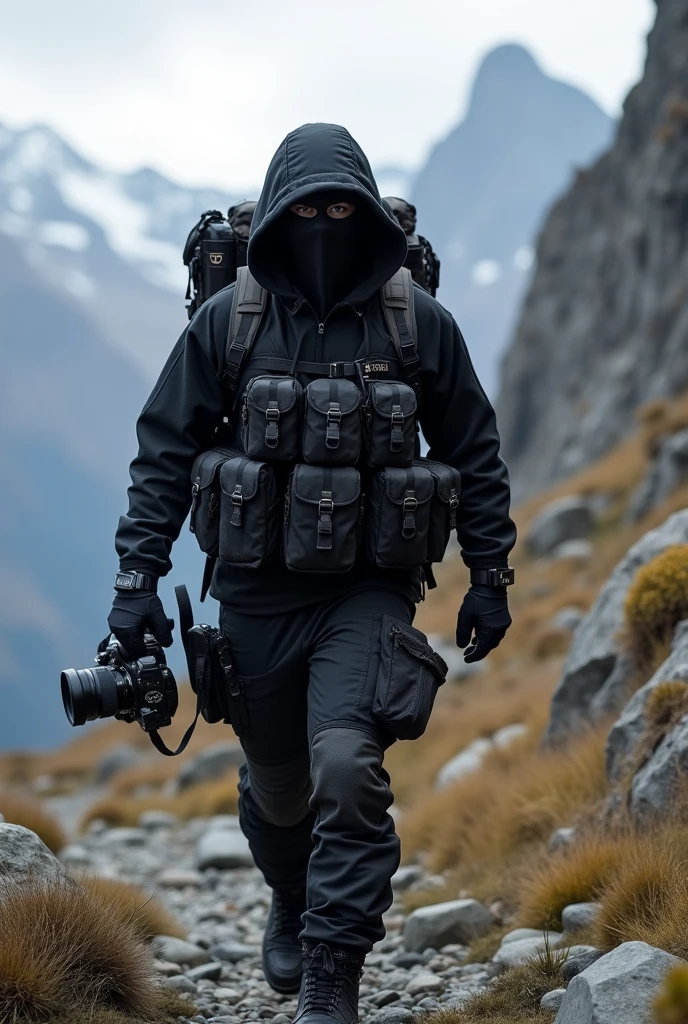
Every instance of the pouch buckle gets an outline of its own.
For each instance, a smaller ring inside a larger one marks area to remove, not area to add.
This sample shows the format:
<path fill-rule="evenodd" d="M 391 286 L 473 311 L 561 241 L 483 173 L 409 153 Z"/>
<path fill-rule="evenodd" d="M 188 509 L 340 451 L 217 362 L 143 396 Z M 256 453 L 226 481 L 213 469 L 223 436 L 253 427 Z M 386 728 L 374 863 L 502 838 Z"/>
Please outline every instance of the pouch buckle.
<path fill-rule="evenodd" d="M 457 527 L 457 511 L 459 504 L 459 499 L 456 491 L 452 489 L 449 502 L 450 522 L 450 529 L 453 530 Z"/>
<path fill-rule="evenodd" d="M 318 506 L 318 529 L 317 550 L 332 550 L 332 517 L 334 510 L 334 503 L 332 499 L 330 491 L 323 491 Z"/>
<path fill-rule="evenodd" d="M 391 421 L 390 450 L 396 452 L 402 450 L 404 441 L 403 434 L 403 428 L 405 417 L 399 405 L 392 406 Z"/>
<path fill-rule="evenodd" d="M 344 363 L 333 362 L 329 364 L 329 378 L 341 378 L 345 377 L 345 367 Z"/>
<path fill-rule="evenodd" d="M 340 426 L 342 415 L 339 405 L 339 403 L 331 403 L 326 415 L 327 424 L 326 431 L 326 447 L 329 449 L 335 449 L 339 447 L 340 439 Z"/>
<path fill-rule="evenodd" d="M 416 514 L 418 502 L 413 491 L 407 491 L 402 504 L 403 516 L 402 536 L 406 539 L 410 539 L 414 537 L 416 532 Z"/>
<path fill-rule="evenodd" d="M 268 447 L 273 448 L 277 448 L 279 441 L 279 431 L 278 424 L 281 414 L 278 406 L 276 402 L 270 401 L 266 409 L 265 413 L 267 424 L 265 432 L 265 442 Z"/>
<path fill-rule="evenodd" d="M 244 499 L 241 490 L 241 485 L 237 484 L 231 496 L 231 503 L 233 507 L 233 512 L 231 518 L 231 524 L 235 526 L 240 527 L 242 523 L 242 510 Z"/>

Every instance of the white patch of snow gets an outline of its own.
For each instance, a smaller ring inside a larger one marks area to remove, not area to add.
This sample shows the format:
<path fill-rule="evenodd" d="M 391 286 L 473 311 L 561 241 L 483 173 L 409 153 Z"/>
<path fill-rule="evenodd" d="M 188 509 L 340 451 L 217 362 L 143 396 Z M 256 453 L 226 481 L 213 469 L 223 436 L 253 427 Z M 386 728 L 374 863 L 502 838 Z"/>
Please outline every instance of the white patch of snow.
<path fill-rule="evenodd" d="M 90 299 L 94 294 L 96 290 L 96 285 L 92 278 L 76 268 L 69 268 L 63 278 L 64 287 L 77 298 L 84 301 Z"/>
<path fill-rule="evenodd" d="M 66 248 L 76 252 L 85 250 L 90 244 L 90 236 L 86 228 L 77 223 L 65 221 L 51 221 L 38 225 L 38 233 L 41 240 L 44 244 Z"/>
<path fill-rule="evenodd" d="M 498 281 L 501 276 L 502 272 L 500 264 L 496 261 L 492 259 L 484 259 L 475 263 L 471 271 L 471 280 L 473 284 L 479 287 L 486 287 L 491 285 Z"/>
<path fill-rule="evenodd" d="M 21 214 L 29 212 L 33 206 L 33 196 L 28 188 L 21 186 L 16 186 L 10 192 L 8 200 L 9 205 L 16 213 Z"/>
<path fill-rule="evenodd" d="M 513 257 L 513 263 L 515 268 L 522 272 L 526 272 L 530 270 L 533 264 L 535 256 L 534 249 L 530 246 L 521 246 L 516 251 Z"/>
<path fill-rule="evenodd" d="M 138 265 L 139 270 L 155 275 L 156 283 L 178 294 L 184 281 L 185 274 L 179 249 L 171 243 L 148 237 L 150 210 L 143 204 L 128 197 L 115 177 L 98 174 L 88 174 L 81 171 L 66 171 L 59 176 L 56 183 L 65 203 L 93 220 L 102 227 L 111 248 L 123 258 Z"/>

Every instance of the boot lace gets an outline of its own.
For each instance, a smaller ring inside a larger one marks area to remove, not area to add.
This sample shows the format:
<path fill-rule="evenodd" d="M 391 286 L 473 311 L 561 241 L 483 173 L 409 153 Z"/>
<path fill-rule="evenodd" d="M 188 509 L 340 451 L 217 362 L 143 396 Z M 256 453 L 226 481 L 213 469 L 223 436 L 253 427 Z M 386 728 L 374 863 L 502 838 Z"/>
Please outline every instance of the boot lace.
<path fill-rule="evenodd" d="M 301 918 L 304 910 L 304 895 L 303 890 L 293 890 L 285 891 L 275 890 L 273 896 L 272 911 L 273 915 L 275 932 L 280 935 L 293 936 L 298 936 L 302 928 Z"/>
<path fill-rule="evenodd" d="M 334 1016 L 337 1009 L 344 981 L 347 975 L 360 977 L 361 971 L 359 967 L 347 961 L 346 955 L 342 953 L 334 953 L 324 944 L 320 944 L 312 950 L 307 950 L 305 954 L 306 959 L 304 976 L 305 992 L 303 1012 L 320 1011 Z"/>

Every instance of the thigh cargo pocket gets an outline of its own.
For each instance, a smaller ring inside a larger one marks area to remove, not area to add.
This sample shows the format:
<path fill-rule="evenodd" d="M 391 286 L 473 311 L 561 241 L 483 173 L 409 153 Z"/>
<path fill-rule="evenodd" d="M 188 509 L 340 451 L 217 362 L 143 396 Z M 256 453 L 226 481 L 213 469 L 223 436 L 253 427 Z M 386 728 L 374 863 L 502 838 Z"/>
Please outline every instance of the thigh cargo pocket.
<path fill-rule="evenodd" d="M 440 562 L 443 558 L 452 533 L 457 528 L 457 515 L 461 492 L 461 477 L 458 471 L 447 465 L 432 460 L 420 459 L 418 464 L 428 469 L 434 479 L 434 492 L 432 501 L 427 556 L 428 562 Z"/>
<path fill-rule="evenodd" d="M 415 392 L 406 384 L 372 380 L 368 385 L 368 391 L 365 409 L 365 427 L 368 464 L 374 468 L 393 466 L 409 467 L 412 463 L 415 455 L 417 401 Z"/>
<path fill-rule="evenodd" d="M 407 469 L 389 467 L 374 474 L 370 483 L 366 523 L 366 550 L 369 561 L 381 568 L 398 569 L 418 567 L 427 561 L 427 550 L 433 492 L 433 477 L 424 466 L 417 465 Z"/>
<path fill-rule="evenodd" d="M 241 434 L 244 451 L 251 459 L 274 461 L 296 461 L 299 455 L 301 410 L 303 394 L 301 386 L 294 378 L 262 376 L 254 378 L 248 385 L 243 397 Z"/>
<path fill-rule="evenodd" d="M 360 474 L 354 467 L 328 467 L 297 465 L 291 475 L 285 509 L 284 542 L 284 556 L 287 567 L 295 571 L 336 573 L 349 571 L 356 562 L 362 515 Z"/>
<path fill-rule="evenodd" d="M 220 479 L 220 472 L 222 465 L 237 453 L 229 449 L 217 448 L 204 452 L 195 459 L 192 471 L 192 502 L 190 514 L 190 530 L 195 535 L 202 552 L 216 558 L 218 551 L 221 496 Z"/>
<path fill-rule="evenodd" d="M 235 457 L 225 462 L 220 473 L 221 501 L 219 551 L 220 558 L 229 565 L 247 568 L 260 568 L 272 561 L 278 550 L 282 517 L 282 502 L 274 469 L 266 463 L 253 461 L 243 457 Z"/>
<path fill-rule="evenodd" d="M 427 726 L 439 686 L 445 682 L 448 669 L 446 664 L 427 642 L 425 635 L 419 630 L 389 615 L 385 615 L 382 622 L 381 653 L 380 664 L 373 706 L 373 714 L 378 724 L 399 739 L 415 739 L 422 735 Z"/>
<path fill-rule="evenodd" d="M 311 381 L 305 390 L 305 406 L 302 443 L 303 459 L 308 464 L 350 466 L 356 465 L 360 457 L 362 438 L 361 411 L 361 394 L 358 387 L 351 381 L 344 379 L 323 379 Z"/>

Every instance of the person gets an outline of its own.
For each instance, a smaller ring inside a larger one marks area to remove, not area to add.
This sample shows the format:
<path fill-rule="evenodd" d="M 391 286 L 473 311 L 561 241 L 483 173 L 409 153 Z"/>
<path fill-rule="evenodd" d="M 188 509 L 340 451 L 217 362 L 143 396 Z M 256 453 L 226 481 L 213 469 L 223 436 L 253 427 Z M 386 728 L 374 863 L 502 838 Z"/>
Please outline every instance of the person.
<path fill-rule="evenodd" d="M 389 196 L 383 199 L 404 231 L 407 237 L 408 251 L 405 265 L 411 273 L 414 281 L 435 297 L 439 286 L 440 268 L 440 261 L 434 251 L 430 242 L 424 236 L 416 234 L 417 224 L 417 211 L 415 206 L 402 198 Z"/>
<path fill-rule="evenodd" d="M 359 980 L 365 956 L 384 935 L 382 916 L 392 903 L 391 878 L 399 866 L 400 848 L 389 809 L 393 798 L 382 758 L 395 737 L 378 724 L 372 705 L 390 620 L 408 634 L 422 589 L 418 570 L 383 570 L 361 557 L 348 572 L 297 573 L 279 559 L 259 569 L 232 567 L 218 559 L 210 592 L 221 604 L 220 623 L 244 689 L 250 731 L 241 737 L 247 761 L 240 773 L 240 821 L 256 862 L 273 894 L 263 947 L 264 974 L 277 992 L 300 992 L 297 1019 L 304 1024 L 356 1024 Z M 403 265 L 407 250 L 405 234 L 382 201 L 365 155 L 346 129 L 336 125 L 307 124 L 287 135 L 271 162 L 253 219 L 247 263 L 254 281 L 267 290 L 267 304 L 236 394 L 275 360 L 290 364 L 303 385 L 318 366 L 342 366 L 373 351 L 387 353 L 380 370 L 395 366 L 396 353 L 383 313 L 380 289 Z M 237 284 L 206 301 L 178 341 L 138 421 L 139 452 L 132 463 L 128 513 L 120 519 L 115 540 L 121 568 L 139 589 L 117 591 L 108 624 L 130 654 L 139 649 L 146 628 L 164 645 L 172 643 L 171 627 L 156 591 L 157 580 L 171 570 L 170 551 L 191 506 L 190 473 L 197 455 L 212 446 L 223 416 L 237 438 L 242 415 L 240 402 L 229 402 L 222 384 L 228 333 Z M 451 315 L 421 288 L 413 287 L 422 390 L 420 421 L 432 457 L 461 471 L 463 491 L 456 524 L 463 557 L 473 580 L 458 615 L 457 640 L 468 662 L 479 661 L 501 642 L 510 624 L 504 573 L 515 537 L 507 472 L 501 459 L 494 413 L 475 375 L 463 338 Z"/>

